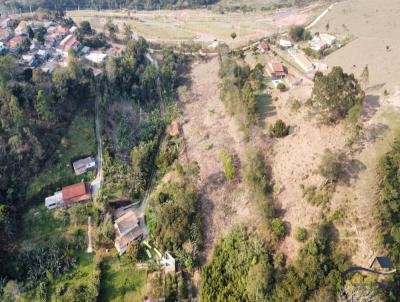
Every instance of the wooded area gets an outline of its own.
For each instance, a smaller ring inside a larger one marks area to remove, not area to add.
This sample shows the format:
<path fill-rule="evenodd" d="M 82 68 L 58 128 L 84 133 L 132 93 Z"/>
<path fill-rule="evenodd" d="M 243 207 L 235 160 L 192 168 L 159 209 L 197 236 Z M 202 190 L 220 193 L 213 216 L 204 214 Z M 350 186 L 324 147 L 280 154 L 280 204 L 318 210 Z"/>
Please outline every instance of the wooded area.
<path fill-rule="evenodd" d="M 41 8 L 53 10 L 63 9 L 81 9 L 85 8 L 98 9 L 116 9 L 125 8 L 150 10 L 162 8 L 190 8 L 213 4 L 219 0 L 192 0 L 188 1 L 178 0 L 150 0 L 146 1 L 140 0 L 33 0 L 29 1 L 19 0 L 5 0 L 3 5 L 8 9 L 22 10 L 27 11 L 31 9 L 34 10 Z"/>

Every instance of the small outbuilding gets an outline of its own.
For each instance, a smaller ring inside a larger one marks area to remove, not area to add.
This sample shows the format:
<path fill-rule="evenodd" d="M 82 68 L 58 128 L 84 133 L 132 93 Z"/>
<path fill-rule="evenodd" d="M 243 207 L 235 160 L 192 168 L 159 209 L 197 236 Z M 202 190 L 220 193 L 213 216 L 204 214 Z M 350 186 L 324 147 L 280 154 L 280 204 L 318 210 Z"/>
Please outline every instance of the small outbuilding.
<path fill-rule="evenodd" d="M 379 271 L 383 271 L 385 272 L 393 270 L 394 268 L 393 264 L 390 258 L 385 256 L 377 256 L 373 258 L 370 264 L 370 268 Z"/>
<path fill-rule="evenodd" d="M 96 166 L 96 162 L 94 158 L 92 157 L 85 157 L 87 158 L 80 159 L 74 162 L 73 163 L 73 168 L 76 175 L 80 175 L 86 172 L 87 170 Z"/>
<path fill-rule="evenodd" d="M 60 190 L 53 195 L 45 198 L 45 206 L 49 209 L 53 209 L 62 205 L 63 205 L 64 202 L 62 197 L 62 193 Z"/>
<path fill-rule="evenodd" d="M 292 47 L 292 45 L 291 41 L 283 39 L 280 39 L 279 44 L 280 46 L 284 48 L 288 48 Z"/>
<path fill-rule="evenodd" d="M 86 59 L 94 63 L 99 64 L 103 62 L 107 59 L 108 55 L 99 51 L 93 51 L 86 55 L 85 54 L 85 59 Z"/>

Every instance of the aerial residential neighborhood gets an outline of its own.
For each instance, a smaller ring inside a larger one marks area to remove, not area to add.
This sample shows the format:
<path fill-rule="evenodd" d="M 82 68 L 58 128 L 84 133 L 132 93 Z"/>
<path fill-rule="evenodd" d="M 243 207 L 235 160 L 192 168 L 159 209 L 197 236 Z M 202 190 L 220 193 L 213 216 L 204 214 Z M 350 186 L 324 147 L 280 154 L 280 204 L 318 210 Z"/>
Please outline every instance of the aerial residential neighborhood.
<path fill-rule="evenodd" d="M 218 301 L 271 302 L 384 302 L 400 301 L 400 205 L 400 88 L 399 0 L 309 0 L 295 1 L 193 0 L 189 1 L 93 0 L 56 1 L 38 0 L 0 1 L 0 301 L 81 302 L 214 302 Z"/>

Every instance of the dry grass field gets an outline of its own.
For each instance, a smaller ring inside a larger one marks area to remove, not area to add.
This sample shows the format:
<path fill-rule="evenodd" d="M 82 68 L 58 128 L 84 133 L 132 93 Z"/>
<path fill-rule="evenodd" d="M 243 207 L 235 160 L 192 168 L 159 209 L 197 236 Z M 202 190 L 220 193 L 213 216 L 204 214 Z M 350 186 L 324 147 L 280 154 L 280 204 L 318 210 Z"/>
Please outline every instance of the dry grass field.
<path fill-rule="evenodd" d="M 358 77 L 367 64 L 369 71 L 369 82 L 363 85 L 367 95 L 364 105 L 364 137 L 360 143 L 360 147 L 351 158 L 363 167 L 350 180 L 349 184 L 339 184 L 330 204 L 325 208 L 310 205 L 303 197 L 299 185 L 318 185 L 322 180 L 316 172 L 324 148 L 348 151 L 347 144 L 350 138 L 343 123 L 334 127 L 318 125 L 314 119 L 306 114 L 307 110 L 302 107 L 294 113 L 291 109 L 291 102 L 296 99 L 303 104 L 311 93 L 312 84 L 305 79 L 301 86 L 284 93 L 277 93 L 278 101 L 268 103 L 269 110 L 264 122 L 267 126 L 279 118 L 291 124 L 294 129 L 291 135 L 274 143 L 271 161 L 274 179 L 283 189 L 277 200 L 283 211 L 283 218 L 288 224 L 291 232 L 281 245 L 281 249 L 292 260 L 301 245 L 294 239 L 294 231 L 298 226 L 309 227 L 312 223 L 320 221 L 322 217 L 335 217 L 340 248 L 351 257 L 353 262 L 360 265 L 367 265 L 372 256 L 385 253 L 379 250 L 376 240 L 377 223 L 374 217 L 374 209 L 377 198 L 377 166 L 379 158 L 389 150 L 395 133 L 400 130 L 400 88 L 398 81 L 400 74 L 400 41 L 396 36 L 399 23 L 396 17 L 400 10 L 400 3 L 394 0 L 374 1 L 348 1 L 339 2 L 311 31 L 316 32 L 325 32 L 328 24 L 330 33 L 342 37 L 352 37 L 352 41 L 323 60 L 330 66 L 342 66 L 346 72 L 353 73 Z M 264 63 L 270 59 L 260 56 L 257 61 Z"/>
<path fill-rule="evenodd" d="M 154 42 L 177 43 L 192 41 L 208 44 L 215 39 L 225 42 L 233 46 L 245 45 L 250 40 L 255 40 L 273 33 L 286 30 L 290 25 L 307 23 L 317 16 L 327 5 L 323 2 L 314 4 L 301 8 L 284 8 L 274 12 L 257 10 L 253 12 L 241 13 L 243 12 L 225 12 L 222 14 L 215 10 L 201 9 L 173 10 L 149 11 L 130 11 L 126 10 L 110 11 L 97 11 L 91 10 L 69 11 L 68 16 L 72 17 L 78 23 L 83 20 L 88 20 L 96 30 L 101 31 L 109 18 L 120 27 L 121 32 L 124 23 L 129 24 L 137 32 L 142 35 L 147 39 Z M 233 40 L 229 35 L 233 32 L 237 33 L 237 38 Z"/>

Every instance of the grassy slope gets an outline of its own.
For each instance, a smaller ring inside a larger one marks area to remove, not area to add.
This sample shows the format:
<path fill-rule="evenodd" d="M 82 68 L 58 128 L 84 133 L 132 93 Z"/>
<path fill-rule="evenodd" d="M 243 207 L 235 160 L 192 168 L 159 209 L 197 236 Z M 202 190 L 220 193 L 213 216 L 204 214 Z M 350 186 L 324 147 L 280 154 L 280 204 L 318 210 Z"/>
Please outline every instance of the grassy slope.
<path fill-rule="evenodd" d="M 138 270 L 124 257 L 118 259 L 115 253 L 111 252 L 105 259 L 102 269 L 102 288 L 100 301 L 141 301 L 145 293 L 145 289 L 147 273 L 143 270 Z M 47 210 L 43 204 L 32 208 L 22 216 L 22 228 L 19 242 L 21 248 L 29 248 L 38 243 L 57 237 L 74 233 L 79 229 L 83 231 L 86 237 L 86 225 L 69 225 L 65 226 L 54 216 L 55 212 Z M 86 285 L 90 274 L 93 270 L 95 265 L 94 254 L 87 254 L 85 248 L 81 250 L 74 250 L 73 254 L 78 258 L 77 267 L 63 275 L 54 281 L 50 288 L 50 301 L 55 301 L 57 297 L 55 295 L 57 288 L 64 285 L 68 286 L 81 284 Z M 32 290 L 24 294 L 22 301 L 34 301 L 36 297 L 36 291 Z"/>
<path fill-rule="evenodd" d="M 83 176 L 82 176 L 76 177 L 71 166 L 71 161 L 80 157 L 91 155 L 95 155 L 96 151 L 96 143 L 94 131 L 93 115 L 86 112 L 83 112 L 74 118 L 69 128 L 66 137 L 69 145 L 64 146 L 60 144 L 57 150 L 50 160 L 46 164 L 42 172 L 33 179 L 27 189 L 27 198 L 30 199 L 39 193 L 47 191 L 50 195 L 54 189 L 60 189 L 60 185 L 68 185 L 81 180 Z M 84 176 L 90 179 L 90 174 L 86 173 Z"/>
<path fill-rule="evenodd" d="M 138 270 L 123 257 L 119 259 L 115 256 L 105 256 L 104 263 L 104 270 L 102 278 L 102 289 L 99 302 L 111 302 L 124 301 L 131 302 L 142 301 L 145 292 L 146 278 L 147 273 L 143 270 Z"/>

